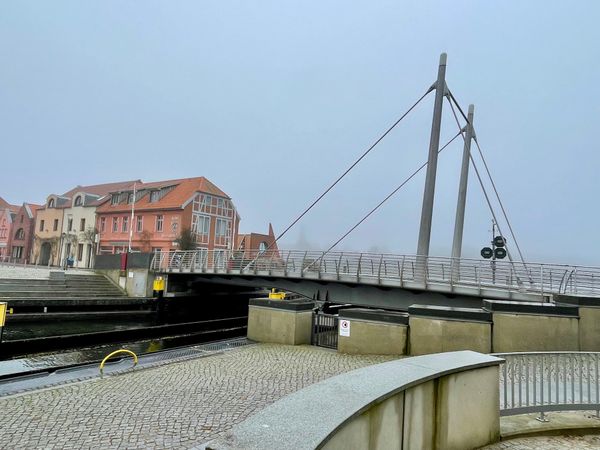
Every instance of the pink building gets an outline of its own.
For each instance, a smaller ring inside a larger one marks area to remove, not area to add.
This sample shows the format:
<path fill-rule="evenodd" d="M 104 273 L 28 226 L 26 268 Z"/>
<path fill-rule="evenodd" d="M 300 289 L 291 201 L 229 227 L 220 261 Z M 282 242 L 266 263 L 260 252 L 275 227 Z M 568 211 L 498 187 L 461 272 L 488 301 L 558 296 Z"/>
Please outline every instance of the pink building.
<path fill-rule="evenodd" d="M 30 263 L 31 254 L 33 243 L 34 232 L 36 213 L 43 206 L 28 203 L 24 203 L 17 211 L 14 217 L 12 230 L 8 244 L 9 248 L 9 253 L 10 259 L 18 263 Z"/>
<path fill-rule="evenodd" d="M 10 256 L 9 247 L 9 242 L 12 233 L 14 218 L 19 208 L 18 206 L 10 204 L 0 197 L 0 261 L 5 260 Z"/>
<path fill-rule="evenodd" d="M 112 192 L 109 199 L 98 206 L 96 224 L 99 234 L 99 253 L 106 254 L 126 252 L 131 238 L 131 251 L 150 252 L 160 252 L 178 249 L 178 239 L 184 230 L 191 231 L 196 249 L 223 251 L 235 249 L 240 218 L 229 196 L 204 177 L 198 177 L 136 184 L 135 191 L 131 188 Z"/>

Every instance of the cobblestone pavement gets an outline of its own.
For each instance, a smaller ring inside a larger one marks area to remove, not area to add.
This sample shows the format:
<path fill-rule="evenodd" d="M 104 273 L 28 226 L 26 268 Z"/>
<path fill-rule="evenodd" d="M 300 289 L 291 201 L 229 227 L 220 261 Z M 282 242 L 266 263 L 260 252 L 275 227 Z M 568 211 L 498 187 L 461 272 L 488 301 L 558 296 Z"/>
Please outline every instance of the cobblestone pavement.
<path fill-rule="evenodd" d="M 505 441 L 499 443 L 484 447 L 485 450 L 498 450 L 502 449 L 517 450 L 541 449 L 548 450 L 586 449 L 596 449 L 600 448 L 600 435 L 574 435 L 570 436 L 540 436 L 524 438 L 518 438 Z"/>
<path fill-rule="evenodd" d="M 189 448 L 215 438 L 252 414 L 285 395 L 331 376 L 371 364 L 383 362 L 393 358 L 381 356 L 352 356 L 310 346 L 286 346 L 262 344 L 239 348 L 217 355 L 82 383 L 71 384 L 55 388 L 0 399 L 2 422 L 0 429 L 0 449 L 38 448 L 53 449 L 106 448 Z"/>

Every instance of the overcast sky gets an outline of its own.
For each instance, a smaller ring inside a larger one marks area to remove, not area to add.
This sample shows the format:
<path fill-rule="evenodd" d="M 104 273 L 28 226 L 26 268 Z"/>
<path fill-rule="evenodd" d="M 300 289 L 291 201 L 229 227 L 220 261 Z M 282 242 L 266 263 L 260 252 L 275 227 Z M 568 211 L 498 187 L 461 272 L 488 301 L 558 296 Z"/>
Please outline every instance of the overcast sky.
<path fill-rule="evenodd" d="M 527 260 L 600 265 L 599 224 L 600 34 L 600 1 L 418 1 L 140 1 L 24 1 L 0 2 L 0 196 L 13 203 L 44 202 L 48 194 L 65 192 L 74 186 L 140 178 L 147 181 L 205 175 L 232 197 L 242 217 L 241 232 L 266 232 L 269 220 L 278 234 L 435 81 L 440 52 L 448 52 L 447 84 L 464 108 L 474 102 L 476 132 Z M 427 159 L 433 99 L 432 94 L 282 241 L 281 247 L 326 248 Z M 424 171 L 339 246 L 344 250 L 369 250 L 413 254 L 416 250 L 424 177 Z M 440 155 L 430 254 L 450 255 L 462 145 L 458 140 Z M 475 257 L 490 239 L 491 217 L 475 176 L 470 177 L 463 255 Z M 457 127 L 445 104 L 442 143 L 455 134 Z"/>

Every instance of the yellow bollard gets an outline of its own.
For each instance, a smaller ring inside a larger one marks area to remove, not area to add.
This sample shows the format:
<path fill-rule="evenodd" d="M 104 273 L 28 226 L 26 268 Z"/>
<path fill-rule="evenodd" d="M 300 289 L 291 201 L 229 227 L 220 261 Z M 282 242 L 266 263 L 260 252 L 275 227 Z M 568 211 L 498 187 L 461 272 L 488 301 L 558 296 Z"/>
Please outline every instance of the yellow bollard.
<path fill-rule="evenodd" d="M 113 356 L 120 353 L 125 353 L 130 354 L 133 356 L 134 360 L 134 367 L 136 366 L 138 362 L 138 358 L 136 354 L 132 351 L 125 349 L 121 349 L 114 351 L 107 355 L 102 361 L 100 365 L 100 370 L 101 378 L 103 375 L 103 369 L 106 362 L 109 359 Z"/>

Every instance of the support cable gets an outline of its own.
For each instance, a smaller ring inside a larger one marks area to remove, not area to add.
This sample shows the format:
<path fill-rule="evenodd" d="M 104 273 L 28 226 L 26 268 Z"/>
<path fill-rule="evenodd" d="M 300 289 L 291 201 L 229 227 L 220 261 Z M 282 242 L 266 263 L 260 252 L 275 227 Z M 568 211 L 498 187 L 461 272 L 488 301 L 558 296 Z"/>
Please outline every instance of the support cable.
<path fill-rule="evenodd" d="M 283 231 L 273 242 L 269 247 L 269 248 L 273 245 L 280 239 L 300 220 L 328 193 L 360 162 L 364 158 L 401 122 L 434 88 L 433 85 L 395 122 L 357 159 L 321 194 Z"/>
<path fill-rule="evenodd" d="M 435 85 L 433 85 L 403 114 L 355 161 L 321 194 L 280 234 L 273 241 L 262 253 L 266 253 L 272 247 L 298 222 L 324 197 L 361 161 L 410 113 L 427 95 L 435 89 Z M 256 261 L 261 253 L 260 253 L 245 266 L 244 269 L 248 267 Z"/>
<path fill-rule="evenodd" d="M 352 227 L 341 237 L 323 253 L 320 258 L 316 260 L 310 265 L 303 270 L 307 269 L 321 259 L 357 228 L 374 213 L 388 200 L 394 195 L 413 178 L 425 167 L 428 165 L 428 161 L 426 161 L 417 169 L 396 188 L 378 204 L 372 209 L 358 222 Z M 460 135 L 462 131 L 459 131 L 455 136 L 450 139 L 447 143 L 438 150 L 438 154 L 447 147 Z"/>
<path fill-rule="evenodd" d="M 481 177 L 474 160 L 471 154 L 469 156 L 472 165 L 474 169 L 479 182 L 482 189 L 489 209 L 491 213 L 501 235 L 502 235 L 502 231 L 499 224 L 494 210 Z M 465 140 L 466 138 L 462 132 L 462 128 L 452 102 L 450 99 L 447 99 L 458 127 L 461 131 L 460 133 Z M 512 255 L 507 247 L 507 254 L 512 264 L 513 262 Z"/>
<path fill-rule="evenodd" d="M 510 232 L 520 257 L 521 261 L 525 264 L 524 258 L 509 219 L 494 182 L 484 157 L 480 146 L 477 138 L 475 135 L 474 139 L 480 156 L 483 162 L 486 171 L 489 178 L 497 199 L 501 209 L 504 217 L 506 221 Z"/>
<path fill-rule="evenodd" d="M 495 184 L 479 143 L 476 132 L 473 138 L 476 144 L 480 156 L 484 165 L 484 167 L 493 189 L 497 200 L 502 212 L 504 218 L 507 223 L 511 236 L 514 242 L 518 252 L 521 261 L 524 266 L 526 266 L 525 260 L 517 239 L 513 229 L 507 213 Z M 460 111 L 464 118 L 464 113 L 460 107 L 456 99 L 450 91 L 448 91 L 451 99 Z M 499 229 L 502 236 L 502 232 L 499 227 Z M 495 218 L 497 224 L 499 223 Z M 508 248 L 507 251 L 508 254 Z"/>

